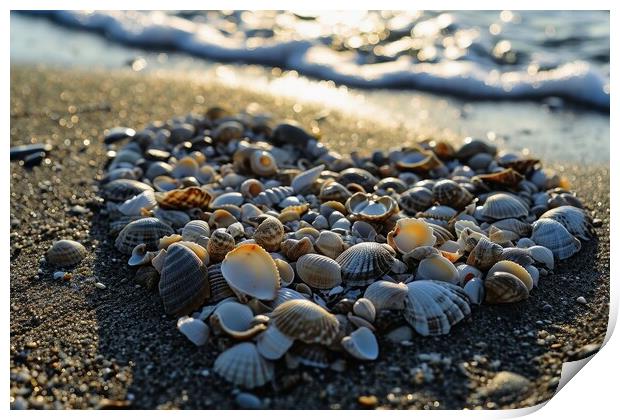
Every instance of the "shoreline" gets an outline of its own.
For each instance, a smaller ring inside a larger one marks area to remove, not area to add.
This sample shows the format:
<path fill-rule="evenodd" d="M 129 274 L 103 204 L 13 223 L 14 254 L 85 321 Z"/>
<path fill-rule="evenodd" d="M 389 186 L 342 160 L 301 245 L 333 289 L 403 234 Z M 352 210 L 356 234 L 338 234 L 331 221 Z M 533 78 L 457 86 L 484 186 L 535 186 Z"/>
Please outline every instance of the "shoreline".
<path fill-rule="evenodd" d="M 91 72 L 11 66 L 11 147 L 33 138 L 53 144 L 49 163 L 29 170 L 11 161 L 11 217 L 20 220 L 11 227 L 11 385 L 12 407 L 91 408 L 122 403 L 133 408 L 234 408 L 234 388 L 212 373 L 212 363 L 218 352 L 211 344 L 198 350 L 175 330 L 176 320 L 164 316 L 158 296 L 135 287 L 125 259 L 113 249 L 100 208 L 95 179 L 103 173 L 106 149 L 101 141 L 103 130 L 117 125 L 139 128 L 148 122 L 190 112 L 203 112 L 208 106 L 225 103 L 234 111 L 256 101 L 277 118 L 295 118 L 305 126 L 319 125 L 324 141 L 335 149 L 387 147 L 416 140 L 416 134 L 401 127 L 398 139 L 393 135 L 398 126 L 379 126 L 333 110 L 319 124 L 315 119 L 325 113 L 319 105 L 307 104 L 294 108 L 296 101 L 195 80 L 117 71 Z M 580 254 L 562 263 L 528 300 L 519 304 L 475 310 L 470 320 L 440 339 L 415 336 L 411 348 L 382 342 L 380 360 L 371 364 L 348 364 L 346 373 L 306 368 L 283 373 L 274 390 L 267 386 L 255 392 L 269 408 L 359 408 L 357 397 L 374 394 L 382 408 L 516 408 L 534 405 L 550 399 L 558 383 L 562 361 L 582 356 L 604 341 L 609 307 L 609 164 L 582 166 L 570 163 L 560 165 L 582 201 L 595 211 L 603 226 L 596 229 L 598 240 L 585 243 Z M 70 281 L 52 280 L 54 269 L 38 262 L 52 241 L 64 236 L 82 241 L 90 255 L 73 271 Z M 482 398 L 478 392 L 496 372 L 507 370 L 524 376 L 532 382 L 528 391 L 515 400 Z M 424 362 L 418 354 L 442 354 L 441 362 L 427 362 L 434 379 L 417 383 L 414 378 Z M 69 210 L 77 204 L 86 208 L 86 214 L 76 215 Z M 103 109 L 84 109 L 87 104 L 107 104 Z M 94 287 L 95 278 L 107 286 L 104 290 Z M 587 305 L 575 303 L 578 296 L 585 296 Z"/>

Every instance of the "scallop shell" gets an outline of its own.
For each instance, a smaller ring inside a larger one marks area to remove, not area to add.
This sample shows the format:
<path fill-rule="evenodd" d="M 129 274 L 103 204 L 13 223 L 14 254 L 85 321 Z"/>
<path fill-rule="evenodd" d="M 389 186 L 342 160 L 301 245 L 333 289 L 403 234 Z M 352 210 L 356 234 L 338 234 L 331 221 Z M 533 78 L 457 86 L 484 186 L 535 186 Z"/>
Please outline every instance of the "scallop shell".
<path fill-rule="evenodd" d="M 551 250 L 555 258 L 562 260 L 570 257 L 576 253 L 581 249 L 581 244 L 579 240 L 570 234 L 568 230 L 560 223 L 552 219 L 540 219 L 533 223 L 533 227 L 532 234 L 530 238 L 537 244 L 545 247 Z"/>
<path fill-rule="evenodd" d="M 294 340 L 281 332 L 275 325 L 271 324 L 268 328 L 257 337 L 256 344 L 258 352 L 265 358 L 269 360 L 275 360 L 279 359 L 290 349 L 294 342 Z"/>
<path fill-rule="evenodd" d="M 209 319 L 212 329 L 216 332 L 223 332 L 235 339 L 240 340 L 245 340 L 250 339 L 255 336 L 268 329 L 264 324 L 256 324 L 252 326 L 254 315 L 251 309 L 247 306 L 237 302 L 224 302 L 217 307 Z"/>
<path fill-rule="evenodd" d="M 462 209 L 474 199 L 473 195 L 459 184 L 451 180 L 446 179 L 436 182 L 434 186 L 433 185 L 432 196 L 434 201 L 442 205 L 447 205 L 454 209 Z"/>
<path fill-rule="evenodd" d="M 431 246 L 435 245 L 436 241 L 432 227 L 423 220 L 408 218 L 398 219 L 393 230 L 388 233 L 387 237 L 387 241 L 390 246 L 401 253 L 405 254 L 421 246 Z"/>
<path fill-rule="evenodd" d="M 284 236 L 284 226 L 279 220 L 273 217 L 269 217 L 260 224 L 256 230 L 253 237 L 257 244 L 258 244 L 266 250 L 270 252 L 277 251 L 280 249 L 280 245 Z"/>
<path fill-rule="evenodd" d="M 490 304 L 501 303 L 511 303 L 521 301 L 527 299 L 529 295 L 528 288 L 518 277 L 510 273 L 498 271 L 489 276 L 487 276 L 484 282 L 485 288 L 485 302 Z"/>
<path fill-rule="evenodd" d="M 211 290 L 211 295 L 208 303 L 216 303 L 221 301 L 221 300 L 235 296 L 235 294 L 228 284 L 221 271 L 221 264 L 220 263 L 216 264 L 213 264 L 208 267 L 208 277 Z"/>
<path fill-rule="evenodd" d="M 481 211 L 481 215 L 489 219 L 495 220 L 526 217 L 528 214 L 528 208 L 518 199 L 511 195 L 503 193 L 499 193 L 488 197 L 483 206 Z"/>
<path fill-rule="evenodd" d="M 210 289 L 207 269 L 201 260 L 192 250 L 181 244 L 173 244 L 167 250 L 161 273 L 159 285 L 159 293 L 163 301 L 165 312 L 177 316 L 187 315 L 199 307 L 210 295 Z"/>
<path fill-rule="evenodd" d="M 206 249 L 208 245 L 210 233 L 210 229 L 208 223 L 202 220 L 192 220 L 185 225 L 182 230 L 182 240 L 187 241 L 194 242 L 202 246 Z"/>
<path fill-rule="evenodd" d="M 380 222 L 386 219 L 394 213 L 398 211 L 398 204 L 389 196 L 378 197 L 368 194 L 358 192 L 349 198 L 344 206 L 354 219 L 359 220 L 363 220 L 371 222 Z"/>
<path fill-rule="evenodd" d="M 300 257 L 297 261 L 295 266 L 297 273 L 301 280 L 312 288 L 321 289 L 330 289 L 338 285 L 342 282 L 340 265 L 331 258 L 317 254 L 307 254 Z"/>
<path fill-rule="evenodd" d="M 193 208 L 199 208 L 205 210 L 208 208 L 212 197 L 209 192 L 199 187 L 189 187 L 181 189 L 175 189 L 165 192 L 156 194 L 156 198 L 160 206 L 160 207 L 181 210 L 185 210 Z"/>
<path fill-rule="evenodd" d="M 273 363 L 263 358 L 260 354 L 255 344 L 248 342 L 242 342 L 228 349 L 220 354 L 215 361 L 214 366 L 214 371 L 226 380 L 238 386 L 250 389 L 262 386 L 273 379 L 274 375 L 274 368 Z"/>
<path fill-rule="evenodd" d="M 478 241 L 476 245 L 471 251 L 466 262 L 468 264 L 476 267 L 482 270 L 488 269 L 500 259 L 503 249 L 500 245 L 490 242 L 486 237 L 481 237 Z"/>
<path fill-rule="evenodd" d="M 155 193 L 151 190 L 147 190 L 143 192 L 119 205 L 118 210 L 125 215 L 130 216 L 136 216 L 141 214 L 143 209 L 148 210 L 154 208 L 157 204 L 155 197 Z"/>
<path fill-rule="evenodd" d="M 306 343 L 314 343 L 330 345 L 338 334 L 339 330 L 339 321 L 335 316 L 324 309 L 320 306 L 308 300 L 302 299 L 288 300 L 276 307 L 272 314 L 272 320 L 274 324 L 283 334 L 296 340 L 302 341 Z"/>
<path fill-rule="evenodd" d="M 491 276 L 497 272 L 504 272 L 512 274 L 516 276 L 527 287 L 528 291 L 531 291 L 533 287 L 533 280 L 529 273 L 525 268 L 518 264 L 514 262 L 510 261 L 499 261 L 491 267 L 486 276 Z"/>
<path fill-rule="evenodd" d="M 428 208 L 433 204 L 433 194 L 430 189 L 423 187 L 414 187 L 400 194 L 399 204 L 408 214 L 415 214 Z"/>
<path fill-rule="evenodd" d="M 424 336 L 432 336 L 448 334 L 453 326 L 467 317 L 471 312 L 467 295 L 461 287 L 445 282 L 429 280 L 419 280 L 407 284 L 408 292 L 405 309 L 403 313 L 406 320 L 418 333 Z"/>
<path fill-rule="evenodd" d="M 167 224 L 174 228 L 180 228 L 184 226 L 191 220 L 188 214 L 182 211 L 172 210 L 164 210 L 156 207 L 153 211 L 153 216 L 161 220 L 162 222 Z"/>
<path fill-rule="evenodd" d="M 343 241 L 341 236 L 331 231 L 325 230 L 320 233 L 319 237 L 315 240 L 314 246 L 318 251 L 327 256 L 333 259 L 337 258 L 345 249 L 345 245 Z"/>
<path fill-rule="evenodd" d="M 289 288 L 284 287 L 278 290 L 276 298 L 271 302 L 271 307 L 276 308 L 285 302 L 290 300 L 301 299 L 306 299 L 308 298 L 297 291 Z"/>
<path fill-rule="evenodd" d="M 568 231 L 570 233 L 580 239 L 588 241 L 592 236 L 592 226 L 588 217 L 582 209 L 571 206 L 561 206 L 549 210 L 540 216 L 540 219 L 552 219 L 562 224 Z"/>
<path fill-rule="evenodd" d="M 308 237 L 305 237 L 299 240 L 295 239 L 287 239 L 281 243 L 281 250 L 289 261 L 297 261 L 301 256 L 315 252 L 312 242 Z"/>
<path fill-rule="evenodd" d="M 298 342 L 295 342 L 291 348 L 289 354 L 295 357 L 300 364 L 311 367 L 324 369 L 329 367 L 332 359 L 332 352 L 324 346 L 316 344 L 310 344 Z"/>
<path fill-rule="evenodd" d="M 223 229 L 221 228 L 214 231 L 209 239 L 207 246 L 207 251 L 212 262 L 219 262 L 223 260 L 227 253 L 233 250 L 235 246 L 235 241 L 233 237 Z"/>
<path fill-rule="evenodd" d="M 383 310 L 388 310 L 392 309 L 396 310 L 400 310 L 404 309 L 408 290 L 406 285 L 402 283 L 394 283 L 386 281 L 378 281 L 371 284 L 364 293 L 364 297 L 372 302 L 377 312 Z"/>
<path fill-rule="evenodd" d="M 63 267 L 68 266 L 72 266 L 78 264 L 87 254 L 86 248 L 78 242 L 71 240 L 60 240 L 53 243 L 53 244 L 48 250 L 46 254 L 46 260 L 50 263 L 54 265 Z"/>
<path fill-rule="evenodd" d="M 366 361 L 377 360 L 379 353 L 379 347 L 375 336 L 371 330 L 365 327 L 360 327 L 350 335 L 342 339 L 341 342 L 342 347 L 351 355 L 357 359 Z"/>
<path fill-rule="evenodd" d="M 520 236 L 530 236 L 532 228 L 531 224 L 517 220 L 519 219 L 510 218 L 508 219 L 504 219 L 493 223 L 490 227 L 495 227 L 501 230 L 508 230 L 514 232 Z"/>
<path fill-rule="evenodd" d="M 140 244 L 145 244 L 149 247 L 155 247 L 160 238 L 174 233 L 172 228 L 158 219 L 152 218 L 144 218 L 136 220 L 126 225 L 121 231 L 117 237 L 115 243 L 116 248 L 121 252 L 128 255 L 132 253 L 133 249 Z"/>
<path fill-rule="evenodd" d="M 123 202 L 145 191 L 153 191 L 153 188 L 149 185 L 135 180 L 123 179 L 118 179 L 108 183 L 103 187 L 102 192 L 105 199 L 117 202 Z"/>
<path fill-rule="evenodd" d="M 251 154 L 250 159 L 250 166 L 253 173 L 260 176 L 272 176 L 278 172 L 278 167 L 275 159 L 273 155 L 267 151 L 261 150 L 256 150 Z"/>
<path fill-rule="evenodd" d="M 227 254 L 221 266 L 221 270 L 230 287 L 235 291 L 244 295 L 248 295 L 263 300 L 275 300 L 280 280 L 278 271 L 272 258 L 263 248 L 258 245 L 252 244 L 243 244 L 238 246 Z"/>
<path fill-rule="evenodd" d="M 352 246 L 342 253 L 335 261 L 341 266 L 342 272 L 342 276 L 344 283 L 350 286 L 367 286 L 388 272 L 391 268 L 394 262 L 394 251 L 388 245 L 371 242 L 364 242 Z"/>
<path fill-rule="evenodd" d="M 443 281 L 455 284 L 459 284 L 459 272 L 450 260 L 440 255 L 432 255 L 420 261 L 415 277 L 417 279 L 429 279 Z"/>

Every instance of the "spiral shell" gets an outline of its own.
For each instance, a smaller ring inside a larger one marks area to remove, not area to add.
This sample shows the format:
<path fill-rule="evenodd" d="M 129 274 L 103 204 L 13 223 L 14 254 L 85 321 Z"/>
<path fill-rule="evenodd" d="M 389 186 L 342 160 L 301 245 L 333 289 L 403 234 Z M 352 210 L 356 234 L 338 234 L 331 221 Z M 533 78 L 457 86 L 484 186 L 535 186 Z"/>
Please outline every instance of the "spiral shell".
<path fill-rule="evenodd" d="M 155 247 L 160 238 L 174 233 L 173 229 L 169 226 L 156 218 L 143 218 L 134 221 L 126 225 L 120 232 L 115 241 L 115 245 L 118 250 L 125 254 L 130 255 L 135 247 L 140 244 L 145 244 L 149 247 Z"/>
<path fill-rule="evenodd" d="M 340 266 L 337 262 L 330 258 L 319 254 L 307 254 L 302 256 L 298 259 L 295 267 L 298 275 L 304 283 L 313 288 L 320 289 L 330 289 L 340 284 L 342 280 Z"/>
<path fill-rule="evenodd" d="M 486 237 L 481 237 L 475 246 L 471 251 L 466 262 L 470 265 L 474 266 L 482 270 L 485 270 L 489 268 L 500 259 L 503 249 L 501 246 L 490 241 Z"/>
<path fill-rule="evenodd" d="M 221 353 L 214 362 L 214 371 L 230 383 L 250 389 L 262 386 L 273 379 L 274 375 L 274 368 L 273 363 L 263 358 L 260 354 L 255 344 L 248 342 L 243 342 L 232 347 Z"/>
<path fill-rule="evenodd" d="M 341 266 L 342 272 L 342 276 L 344 283 L 350 286 L 367 286 L 388 272 L 391 268 L 394 262 L 394 252 L 388 245 L 371 242 L 364 242 L 352 246 L 342 253 L 335 261 Z"/>
<path fill-rule="evenodd" d="M 264 187 L 263 183 L 258 180 L 251 178 L 253 179 L 248 179 L 243 182 L 240 187 L 240 191 L 243 196 L 248 199 L 252 199 L 257 196 L 261 193 L 265 191 L 265 187 Z"/>
<path fill-rule="evenodd" d="M 277 173 L 278 169 L 275 159 L 272 154 L 267 151 L 261 150 L 257 150 L 252 153 L 250 157 L 250 164 L 252 172 L 257 175 L 262 176 L 271 176 Z"/>
<path fill-rule="evenodd" d="M 51 264 L 64 267 L 65 266 L 72 266 L 78 264 L 87 254 L 86 248 L 78 242 L 71 240 L 60 240 L 53 243 L 53 244 L 48 250 L 46 254 L 46 260 Z"/>
<path fill-rule="evenodd" d="M 339 321 L 335 316 L 316 304 L 308 300 L 302 299 L 293 299 L 285 302 L 276 307 L 272 314 L 272 320 L 275 326 L 284 334 L 296 340 L 302 341 L 306 343 L 316 343 L 326 345 L 330 345 L 337 336 L 339 331 Z"/>

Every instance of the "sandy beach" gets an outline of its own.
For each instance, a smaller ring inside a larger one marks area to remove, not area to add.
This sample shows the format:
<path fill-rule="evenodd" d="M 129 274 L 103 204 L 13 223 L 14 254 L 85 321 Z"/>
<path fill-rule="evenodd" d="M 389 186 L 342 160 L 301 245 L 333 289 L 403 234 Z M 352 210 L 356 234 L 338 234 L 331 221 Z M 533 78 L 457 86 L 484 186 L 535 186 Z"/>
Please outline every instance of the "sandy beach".
<path fill-rule="evenodd" d="M 412 143 L 419 134 L 370 122 L 308 104 L 298 107 L 294 101 L 183 77 L 137 74 L 126 71 L 84 71 L 15 66 L 11 68 L 11 147 L 32 142 L 50 143 L 53 148 L 43 165 L 27 168 L 11 161 L 10 379 L 12 408 L 165 408 L 218 409 L 235 408 L 235 387 L 218 378 L 211 368 L 220 350 L 212 344 L 197 349 L 176 330 L 176 319 L 165 315 L 158 295 L 135 285 L 125 257 L 114 249 L 105 218 L 100 213 L 103 202 L 98 196 L 99 182 L 107 160 L 102 131 L 113 126 L 142 127 L 149 122 L 192 112 L 203 113 L 210 106 L 221 104 L 238 111 L 255 102 L 277 119 L 294 118 L 307 127 L 319 127 L 324 142 L 337 151 L 368 150 Z M 345 373 L 307 368 L 288 371 L 280 365 L 276 382 L 255 392 L 267 409 L 360 409 L 359 396 L 376 396 L 372 406 L 385 408 L 447 409 L 528 407 L 550 399 L 556 390 L 563 361 L 584 358 L 597 350 L 606 333 L 609 307 L 609 165 L 586 166 L 557 162 L 552 165 L 571 181 L 571 187 L 600 223 L 596 229 L 597 238 L 583 244 L 581 252 L 569 260 L 558 263 L 554 274 L 543 279 L 527 301 L 515 304 L 474 309 L 472 317 L 441 338 L 415 336 L 411 347 L 380 340 L 380 359 L 370 364 L 348 362 Z M 67 237 L 82 242 L 90 254 L 65 280 L 53 280 L 55 269 L 40 260 L 53 241 Z M 527 378 L 518 390 L 508 393 L 493 387 L 493 377 L 504 370 Z M 96 281 L 106 285 L 105 290 L 95 287 Z M 585 297 L 586 304 L 576 303 L 579 296 Z"/>

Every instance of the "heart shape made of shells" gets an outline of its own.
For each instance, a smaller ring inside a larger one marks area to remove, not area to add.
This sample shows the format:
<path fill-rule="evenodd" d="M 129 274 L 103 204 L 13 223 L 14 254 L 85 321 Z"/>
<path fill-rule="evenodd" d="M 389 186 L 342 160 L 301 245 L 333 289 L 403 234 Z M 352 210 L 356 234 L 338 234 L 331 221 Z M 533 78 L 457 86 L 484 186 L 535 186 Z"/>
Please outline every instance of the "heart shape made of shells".
<path fill-rule="evenodd" d="M 177 328 L 198 346 L 225 337 L 230 346 L 215 359 L 214 372 L 233 384 L 247 388 L 260 387 L 274 378 L 274 362 L 283 361 L 291 368 L 300 364 L 323 368 L 350 358 L 367 361 L 379 358 L 378 334 L 385 336 L 399 328 L 401 340 L 411 340 L 413 331 L 423 336 L 448 334 L 453 326 L 471 315 L 472 307 L 489 304 L 508 304 L 529 298 L 542 278 L 553 270 L 555 261 L 572 257 L 592 235 L 590 218 L 564 178 L 542 167 L 540 160 L 514 153 L 499 153 L 494 145 L 469 138 L 459 147 L 437 140 L 368 155 L 335 153 L 292 120 L 273 125 L 267 116 L 246 112 L 235 114 L 217 106 L 205 113 L 150 124 L 140 131 L 116 128 L 105 139 L 107 144 L 126 141 L 117 151 L 112 150 L 101 190 L 116 248 L 128 256 L 137 282 L 159 292 L 165 312 L 178 318 Z M 59 241 L 48 252 L 49 262 L 75 261 L 85 251 L 70 241 Z"/>

